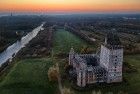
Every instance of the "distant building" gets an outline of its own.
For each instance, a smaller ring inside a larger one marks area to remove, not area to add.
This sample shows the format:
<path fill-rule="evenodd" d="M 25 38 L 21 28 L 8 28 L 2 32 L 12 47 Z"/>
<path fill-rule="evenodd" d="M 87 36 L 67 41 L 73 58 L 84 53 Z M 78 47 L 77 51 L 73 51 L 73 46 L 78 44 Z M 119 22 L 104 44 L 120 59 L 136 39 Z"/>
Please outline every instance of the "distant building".
<path fill-rule="evenodd" d="M 105 39 L 105 41 L 101 46 L 100 53 L 98 54 L 79 54 L 75 53 L 73 48 L 71 48 L 69 55 L 69 66 L 70 64 L 73 68 L 70 72 L 69 70 L 70 75 L 74 75 L 75 74 L 76 81 L 78 86 L 83 87 L 84 87 L 89 84 L 99 83 L 103 82 L 107 83 L 120 82 L 122 81 L 122 75 L 123 57 L 123 48 L 119 39 L 117 35 L 110 34 L 109 33 Z"/>

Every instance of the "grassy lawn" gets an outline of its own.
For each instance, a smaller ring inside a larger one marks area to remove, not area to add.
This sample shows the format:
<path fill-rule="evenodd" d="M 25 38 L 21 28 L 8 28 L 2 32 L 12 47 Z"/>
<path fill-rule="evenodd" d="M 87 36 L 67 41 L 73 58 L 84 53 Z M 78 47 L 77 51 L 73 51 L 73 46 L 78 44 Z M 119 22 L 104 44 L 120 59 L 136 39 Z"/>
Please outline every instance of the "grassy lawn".
<path fill-rule="evenodd" d="M 132 65 L 136 68 L 137 68 L 138 72 L 134 73 L 126 73 L 128 74 L 125 73 L 124 75 L 127 80 L 129 83 L 129 85 L 125 87 L 125 91 L 126 89 L 129 93 L 134 94 L 140 94 L 140 55 L 132 55 L 128 56 L 125 56 L 125 61 Z"/>
<path fill-rule="evenodd" d="M 53 49 L 55 53 L 69 53 L 69 52 L 72 46 L 77 52 L 80 52 L 83 47 L 85 46 L 89 47 L 93 47 L 93 45 L 90 45 L 83 40 L 79 38 L 73 34 L 69 32 L 64 30 L 65 29 L 59 29 L 55 32 L 54 39 Z"/>
<path fill-rule="evenodd" d="M 50 59 L 26 59 L 28 60 L 23 60 L 19 62 L 12 68 L 10 72 L 0 84 L 0 94 L 54 94 L 56 92 L 57 88 L 57 83 L 50 83 L 48 80 L 47 72 L 49 67 L 53 64 Z"/>

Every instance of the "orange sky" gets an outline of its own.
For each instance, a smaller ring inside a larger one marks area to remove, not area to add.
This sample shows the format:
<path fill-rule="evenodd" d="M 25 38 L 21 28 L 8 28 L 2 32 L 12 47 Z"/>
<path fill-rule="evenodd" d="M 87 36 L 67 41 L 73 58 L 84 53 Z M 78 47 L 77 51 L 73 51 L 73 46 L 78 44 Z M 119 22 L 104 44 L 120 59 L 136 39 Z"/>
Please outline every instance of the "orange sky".
<path fill-rule="evenodd" d="M 34 11 L 38 12 L 39 11 L 59 11 L 76 12 L 108 12 L 112 12 L 116 11 L 117 12 L 121 12 L 126 11 L 126 12 L 130 11 L 139 12 L 140 10 L 140 0 L 0 0 L 0 11 L 32 11 L 30 12 Z"/>

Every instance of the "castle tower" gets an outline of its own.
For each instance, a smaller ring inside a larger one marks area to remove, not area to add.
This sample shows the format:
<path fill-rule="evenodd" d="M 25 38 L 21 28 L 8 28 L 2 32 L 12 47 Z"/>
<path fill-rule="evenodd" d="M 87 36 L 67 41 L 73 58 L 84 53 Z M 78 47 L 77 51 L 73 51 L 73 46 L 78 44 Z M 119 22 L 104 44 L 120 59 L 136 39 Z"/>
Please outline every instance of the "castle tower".
<path fill-rule="evenodd" d="M 77 72 L 77 85 L 81 87 L 85 87 L 86 85 L 86 67 L 87 69 L 86 61 L 78 56 L 79 55 L 74 56 L 77 58 L 80 58 L 78 60 L 79 64 L 80 62 L 79 67 L 76 68 Z"/>
<path fill-rule="evenodd" d="M 117 35 L 110 33 L 109 33 L 105 39 L 105 43 L 102 45 L 101 46 L 100 61 L 100 65 L 105 68 L 107 72 L 106 77 L 107 78 L 106 82 L 108 83 L 117 82 L 121 82 L 122 80 L 122 73 L 123 57 L 123 48 L 119 39 Z"/>
<path fill-rule="evenodd" d="M 75 53 L 73 48 L 72 47 L 69 53 L 69 65 L 73 65 L 73 61 L 74 55 Z"/>
<path fill-rule="evenodd" d="M 77 85 L 80 87 L 85 87 L 86 85 L 86 70 L 84 69 L 82 70 L 77 71 Z"/>

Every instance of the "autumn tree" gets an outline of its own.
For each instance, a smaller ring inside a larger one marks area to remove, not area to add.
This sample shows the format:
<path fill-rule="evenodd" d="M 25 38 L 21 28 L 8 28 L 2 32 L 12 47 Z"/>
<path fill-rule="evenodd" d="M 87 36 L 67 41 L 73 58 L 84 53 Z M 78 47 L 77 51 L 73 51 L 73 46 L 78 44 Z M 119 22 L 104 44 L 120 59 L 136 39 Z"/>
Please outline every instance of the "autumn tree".
<path fill-rule="evenodd" d="M 58 76 L 59 72 L 58 74 L 58 69 L 56 65 L 55 65 L 51 67 L 50 67 L 48 71 L 48 75 L 49 81 L 57 81 L 58 80 Z"/>

